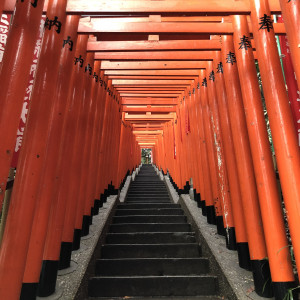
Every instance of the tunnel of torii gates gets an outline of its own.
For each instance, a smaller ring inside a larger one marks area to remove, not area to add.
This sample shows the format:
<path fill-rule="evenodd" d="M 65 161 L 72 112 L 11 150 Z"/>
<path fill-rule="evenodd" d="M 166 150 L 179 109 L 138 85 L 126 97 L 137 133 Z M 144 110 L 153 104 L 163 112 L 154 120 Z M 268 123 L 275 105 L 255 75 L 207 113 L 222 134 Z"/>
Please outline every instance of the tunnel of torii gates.
<path fill-rule="evenodd" d="M 0 201 L 3 205 L 2 216 L 0 262 L 0 299 L 19 300 L 22 291 L 38 290 L 41 297 L 54 292 L 61 251 L 68 252 L 80 248 L 80 237 L 87 234 L 91 219 L 108 195 L 117 194 L 124 184 L 124 180 L 141 162 L 141 148 L 151 148 L 155 165 L 169 176 L 179 193 L 186 193 L 192 182 L 194 191 L 193 196 L 206 215 L 208 223 L 217 224 L 218 232 L 226 235 L 227 248 L 238 251 L 240 267 L 252 270 L 256 292 L 268 298 L 274 292 L 277 299 L 282 299 L 281 294 L 298 285 L 296 269 L 300 270 L 300 157 L 299 153 L 300 11 L 300 0 L 254 0 L 166 1 L 26 0 L 0 0 L 0 51 Z M 290 238 L 286 236 L 283 205 L 288 223 Z M 269 271 L 272 276 L 268 283 L 263 282 Z M 266 111 L 268 115 L 269 130 L 266 124 Z M 272 134 L 272 149 L 268 132 Z"/>

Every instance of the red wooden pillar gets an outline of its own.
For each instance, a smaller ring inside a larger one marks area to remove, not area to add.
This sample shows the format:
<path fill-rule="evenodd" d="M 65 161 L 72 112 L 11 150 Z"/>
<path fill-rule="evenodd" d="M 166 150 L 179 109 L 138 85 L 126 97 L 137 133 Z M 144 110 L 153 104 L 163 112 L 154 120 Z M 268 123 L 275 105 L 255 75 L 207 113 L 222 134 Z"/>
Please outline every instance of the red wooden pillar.
<path fill-rule="evenodd" d="M 205 198 L 205 210 L 207 215 L 207 219 L 208 223 L 212 224 L 216 224 L 215 215 L 213 195 L 213 184 L 212 180 L 214 179 L 211 173 L 211 168 L 215 168 L 214 164 L 212 163 L 212 159 L 209 159 L 210 155 L 208 151 L 213 150 L 209 148 L 209 143 L 212 142 L 207 140 L 211 138 L 208 126 L 209 124 L 208 113 L 206 108 L 207 104 L 207 84 L 206 71 L 201 69 L 200 74 L 201 81 L 200 94 L 199 111 L 200 129 L 201 149 L 201 153 L 203 169 L 204 176 Z"/>
<path fill-rule="evenodd" d="M 117 91 L 114 92 L 114 97 L 113 97 L 116 103 L 116 112 L 115 110 L 116 118 L 116 127 L 117 133 L 115 141 L 115 146 L 117 147 L 117 151 L 114 154 L 114 171 L 113 169 L 114 175 L 113 184 L 115 187 L 115 194 L 117 194 L 119 190 L 121 182 L 121 178 L 119 178 L 118 173 L 119 158 L 119 154 L 121 150 L 121 132 L 122 120 L 121 105 L 119 102 L 118 96 L 117 95 Z"/>
<path fill-rule="evenodd" d="M 182 134 L 183 136 L 182 129 L 181 111 L 182 105 L 182 99 L 180 99 L 178 104 L 176 108 L 177 122 L 178 133 L 177 131 L 178 139 L 178 148 L 177 152 L 178 158 L 178 166 L 180 170 L 180 181 L 177 182 L 179 194 L 184 184 L 185 174 L 185 172 L 183 166 L 183 161 L 182 142 Z"/>
<path fill-rule="evenodd" d="M 184 138 L 185 136 L 184 146 L 186 153 L 186 159 L 187 175 L 184 189 L 184 193 L 188 194 L 189 192 L 190 187 L 189 183 L 190 179 L 191 178 L 193 173 L 192 162 L 192 152 L 190 140 L 190 135 L 191 131 L 190 126 L 190 111 L 189 104 L 192 91 L 190 90 L 190 86 L 188 90 L 187 88 L 185 92 L 185 96 L 184 107 L 185 105 L 184 114 L 184 133 L 185 131 Z"/>
<path fill-rule="evenodd" d="M 16 133 L 18 128 L 26 89 L 36 40 L 35 39 L 38 33 L 44 4 L 44 0 L 38 1 L 37 7 L 33 7 L 29 1 L 24 2 L 18 1 L 15 11 L 12 25 L 8 37 L 2 64 L 2 68 L 0 76 L 1 87 L 0 92 L 0 104 L 2 109 L 0 111 L 0 141 L 1 145 L 0 150 L 0 206 L 1 208 L 5 192 L 7 180 L 12 158 L 14 152 L 16 140 Z"/>
<path fill-rule="evenodd" d="M 181 143 L 182 161 L 181 159 L 183 174 L 182 189 L 181 193 L 185 193 L 189 178 L 190 170 L 189 172 L 188 157 L 188 150 L 186 142 L 187 138 L 187 124 L 186 113 L 187 115 L 186 100 L 187 96 L 185 91 L 182 96 L 182 103 L 180 112 L 181 128 L 181 135 L 182 139 Z"/>
<path fill-rule="evenodd" d="M 231 52 L 223 54 L 223 64 L 234 64 L 237 62 L 241 85 L 246 118 L 254 166 L 255 169 L 255 160 L 259 161 L 265 155 L 260 155 L 262 150 L 267 153 L 269 149 L 266 127 L 264 118 L 260 92 L 258 84 L 256 70 L 254 62 L 253 53 L 249 51 Z M 262 221 L 258 198 L 253 191 L 252 197 L 247 202 L 245 197 L 242 197 L 247 233 L 250 254 L 250 258 L 252 263 L 254 283 L 256 292 L 260 295 L 272 297 L 272 290 L 268 280 L 270 276 L 269 271 L 269 265 L 266 259 L 267 255 L 264 232 L 261 225 Z M 245 31 L 245 37 L 250 37 Z M 237 44 L 236 51 L 241 45 Z M 266 286 L 263 285 L 268 282 Z M 235 35 L 236 38 L 236 30 Z"/>
<path fill-rule="evenodd" d="M 95 61 L 94 63 L 92 77 L 93 78 L 92 83 L 92 89 L 91 102 L 89 108 L 88 118 L 87 131 L 86 131 L 89 136 L 88 140 L 86 141 L 88 148 L 86 163 L 86 174 L 94 174 L 93 171 L 95 147 L 95 138 L 94 140 L 95 135 L 96 123 L 97 113 L 98 91 L 100 87 L 98 80 L 100 73 L 100 67 L 101 61 Z M 91 188 L 92 178 L 86 176 L 85 195 L 84 193 L 85 208 L 84 215 L 90 215 L 90 225 L 92 222 L 92 218 L 94 210 L 93 211 L 94 196 Z"/>
<path fill-rule="evenodd" d="M 112 130 L 110 140 L 110 149 L 115 149 L 109 153 L 109 157 L 110 163 L 108 168 L 109 174 L 109 181 L 111 185 L 111 189 L 110 194 L 114 194 L 116 193 L 115 184 L 116 184 L 114 178 L 115 178 L 116 168 L 116 154 L 118 153 L 119 149 L 119 128 L 118 123 L 119 120 L 118 109 L 116 101 L 113 96 L 114 94 L 114 90 L 113 87 L 110 91 L 110 99 L 112 107 Z"/>
<path fill-rule="evenodd" d="M 207 63 L 207 72 L 209 72 L 208 82 L 207 80 L 208 90 L 209 105 L 211 112 L 211 124 L 213 132 L 213 136 L 215 159 L 217 162 L 217 167 L 216 167 L 218 178 L 218 198 L 215 202 L 216 213 L 217 219 L 217 225 L 218 233 L 226 236 L 226 246 L 231 250 L 236 250 L 235 231 L 235 225 L 233 219 L 230 195 L 229 182 L 228 184 L 227 171 L 225 162 L 224 149 L 224 143 L 227 143 L 222 140 L 222 132 L 221 128 L 219 111 L 218 106 L 217 99 L 215 82 L 216 74 L 215 74 L 212 60 Z"/>
<path fill-rule="evenodd" d="M 234 150 L 233 143 L 233 139 L 227 103 L 227 99 L 225 87 L 224 77 L 222 72 L 218 72 L 218 65 L 221 61 L 221 56 L 220 52 L 215 52 L 214 57 L 214 67 L 216 71 L 216 84 L 217 88 L 218 104 L 221 120 L 222 131 L 226 161 L 229 183 L 231 194 L 231 199 L 233 211 L 234 221 L 236 225 L 236 228 L 239 227 L 238 231 L 238 243 L 243 243 L 247 241 L 245 235 L 245 231 L 244 218 L 241 200 L 241 194 L 237 170 L 237 163 Z"/>
<path fill-rule="evenodd" d="M 176 119 L 174 120 L 173 129 L 173 153 L 172 153 L 174 160 L 174 167 L 171 174 L 171 182 L 174 183 L 174 187 L 177 191 L 178 188 L 177 183 L 181 181 L 181 175 L 179 162 L 178 147 L 179 142 L 178 139 L 179 126 L 178 125 L 178 117 L 176 113 Z"/>
<path fill-rule="evenodd" d="M 78 128 L 78 137 L 77 142 L 75 145 L 75 160 L 79 162 L 79 167 L 77 171 L 78 180 L 78 184 L 79 190 L 75 198 L 77 198 L 77 207 L 76 212 L 75 223 L 76 241 L 74 238 L 74 249 L 80 248 L 80 236 L 88 235 L 89 231 L 90 219 L 91 218 L 90 211 L 87 216 L 84 213 L 84 209 L 86 197 L 85 193 L 87 168 L 87 157 L 89 150 L 90 145 L 87 144 L 91 134 L 87 132 L 87 128 L 89 115 L 89 107 L 91 103 L 92 87 L 92 83 L 93 81 L 92 76 L 93 72 L 92 68 L 94 64 L 94 53 L 88 52 L 86 56 L 86 60 L 84 64 L 84 71 L 83 84 L 84 90 L 83 97 L 79 100 L 80 104 L 80 108 Z"/>
<path fill-rule="evenodd" d="M 289 43 L 294 69 L 296 75 L 298 86 L 298 90 L 300 90 L 300 47 L 299 49 L 300 41 L 300 21 L 299 23 L 300 17 L 300 5 L 299 1 L 279 0 L 280 3 L 286 31 Z"/>
<path fill-rule="evenodd" d="M 95 81 L 96 87 L 95 95 L 94 108 L 91 109 L 94 111 L 93 120 L 89 120 L 91 121 L 90 125 L 93 124 L 92 131 L 92 135 L 90 147 L 90 155 L 88 165 L 89 163 L 89 174 L 94 174 L 89 179 L 87 183 L 87 197 L 91 202 L 91 206 L 93 207 L 92 214 L 94 215 L 98 214 L 99 200 L 95 198 L 95 189 L 97 169 L 97 157 L 98 147 L 97 149 L 99 134 L 99 129 L 100 117 L 101 105 L 100 107 L 101 102 L 100 95 L 101 97 L 100 75 L 100 71 L 101 61 L 95 61 L 94 66 L 94 70 L 93 77 Z"/>
<path fill-rule="evenodd" d="M 74 159 L 74 147 L 77 136 L 78 118 L 80 108 L 78 99 L 82 96 L 83 86 L 81 62 L 79 60 L 74 67 L 69 94 L 67 106 L 67 114 L 64 121 L 62 137 L 64 141 L 58 159 L 57 174 L 61 178 L 53 196 L 53 202 L 51 210 L 43 258 L 43 266 L 42 268 L 38 294 L 41 296 L 50 296 L 55 290 L 56 279 L 58 270 L 62 236 L 66 231 L 71 232 L 71 241 L 73 240 L 74 226 L 74 219 L 76 208 L 76 203 L 72 197 L 71 192 L 75 189 L 72 185 L 76 179 L 76 172 L 78 168 Z M 85 52 L 87 44 L 87 37 L 81 35 L 78 38 L 75 54 L 77 58 L 82 54 L 82 59 L 85 59 Z"/>
<path fill-rule="evenodd" d="M 181 163 L 180 165 L 181 159 L 180 145 L 181 141 L 181 132 L 179 119 L 178 108 L 178 104 L 176 107 L 176 119 L 174 123 L 175 123 L 175 130 L 174 135 L 175 135 L 176 155 L 176 168 L 174 174 L 170 174 L 174 177 L 172 178 L 171 176 L 171 179 L 175 181 L 175 187 L 178 193 L 179 190 L 178 185 L 181 185 L 183 175 L 181 171 Z"/>
<path fill-rule="evenodd" d="M 118 118 L 119 125 L 118 123 L 119 137 L 119 142 L 120 146 L 119 148 L 118 155 L 116 158 L 117 162 L 116 163 L 118 169 L 118 162 L 120 153 L 122 153 L 122 149 L 124 145 L 124 142 L 122 146 L 121 141 L 121 130 L 123 126 L 122 119 L 123 114 L 122 111 L 122 106 L 120 102 L 120 98 L 118 94 L 117 96 L 118 110 L 119 110 L 118 115 L 119 120 Z M 117 186 L 118 190 L 120 190 L 122 183 L 123 180 L 125 175 L 124 170 L 121 175 L 120 173 L 120 176 L 117 176 L 116 180 L 117 182 Z M 123 160 L 122 162 L 122 168 L 123 166 Z"/>
<path fill-rule="evenodd" d="M 84 202 L 88 197 L 82 198 L 79 196 L 78 198 L 78 192 L 75 187 L 73 182 L 69 184 L 69 188 L 67 196 L 66 194 L 67 204 L 65 215 L 61 243 L 59 265 L 59 269 L 64 269 L 70 267 L 71 254 L 72 250 L 76 247 L 76 249 L 80 247 L 80 234 L 81 228 L 75 227 L 75 216 L 77 212 L 79 200 Z M 73 141 L 73 154 L 74 156 L 73 161 L 76 168 L 76 173 L 77 177 L 79 177 L 79 169 L 83 162 L 84 158 L 78 159 L 78 148 L 81 143 L 80 134 L 78 129 L 81 125 L 77 123 L 77 127 L 75 124 L 75 131 L 74 135 L 77 137 Z M 93 78 L 92 80 L 92 75 L 88 74 L 84 74 L 85 79 L 89 79 L 90 83 L 91 81 L 93 85 L 99 85 Z M 86 50 L 86 37 L 81 37 L 83 41 L 83 51 L 79 48 L 77 52 L 81 53 Z M 82 111 L 82 107 L 79 102 L 78 111 Z M 81 70 L 80 77 L 82 81 L 83 71 L 84 70 Z M 76 183 L 81 184 L 80 178 L 78 178 L 76 182 Z M 93 87 L 91 92 L 95 91 L 95 87 Z M 93 101 L 88 100 L 87 105 Z M 78 113 L 77 121 L 80 122 Z M 86 66 L 89 62 L 87 60 Z M 89 72 L 88 69 L 85 73 Z M 73 189 L 76 189 L 75 193 Z M 71 176 L 68 177 L 71 179 Z"/>
<path fill-rule="evenodd" d="M 44 247 L 49 218 L 54 192 L 53 186 L 58 186 L 58 181 L 61 177 L 56 175 L 60 173 L 57 170 L 57 163 L 62 143 L 62 133 L 63 125 L 66 115 L 66 99 L 68 98 L 69 88 L 72 82 L 70 76 L 66 76 L 67 72 L 72 74 L 72 67 L 74 55 L 72 49 L 75 48 L 77 39 L 77 31 L 79 20 L 79 16 L 68 16 L 67 19 L 64 34 L 66 40 L 70 37 L 71 44 L 65 44 L 60 59 L 60 65 L 58 77 L 58 84 L 56 90 L 56 97 L 54 97 L 53 119 L 51 121 L 49 132 L 48 150 L 44 167 L 44 172 L 40 182 L 41 189 L 39 190 L 38 197 L 39 200 L 35 212 L 26 263 L 26 267 L 24 273 L 22 291 L 20 299 L 32 299 L 36 294 L 37 286 L 39 281 Z"/>
<path fill-rule="evenodd" d="M 183 161 L 182 142 L 182 134 L 183 136 L 182 129 L 181 116 L 182 98 L 180 101 L 180 105 L 179 103 L 176 108 L 177 122 L 177 137 L 178 142 L 177 144 L 178 146 L 176 150 L 177 151 L 178 161 L 178 169 L 180 173 L 180 180 L 178 180 L 177 184 L 179 188 L 178 189 L 179 194 L 184 184 L 185 174 L 185 170 L 183 166 Z"/>
<path fill-rule="evenodd" d="M 239 206 L 235 206 L 235 209 L 240 208 L 234 215 L 236 226 L 237 247 L 239 258 L 239 263 L 242 268 L 251 270 L 250 262 L 249 249 L 245 224 L 245 218 L 243 208 L 243 202 L 247 203 L 254 201 L 251 199 L 257 199 L 257 193 L 250 146 L 247 130 L 243 102 L 240 87 L 240 83 L 236 64 L 226 63 L 227 54 L 230 52 L 234 53 L 232 38 L 231 36 L 222 36 L 222 60 L 218 62 L 217 68 L 215 68 L 216 72 L 223 74 L 224 72 L 224 78 L 226 90 L 228 110 L 230 121 L 234 150 L 237 166 L 239 184 L 241 193 L 241 197 L 246 200 L 239 202 L 241 202 Z"/>
<path fill-rule="evenodd" d="M 105 93 L 104 97 L 106 98 L 105 103 L 105 113 L 103 123 L 102 137 L 100 151 L 101 155 L 100 160 L 100 182 L 101 192 L 104 196 L 103 199 L 105 203 L 107 198 L 108 197 L 110 192 L 108 184 L 109 184 L 109 175 L 108 168 L 107 170 L 109 152 L 111 151 L 108 146 L 111 136 L 111 127 L 110 129 L 112 113 L 111 115 L 112 108 L 110 96 L 108 92 L 111 88 L 112 84 L 112 80 L 108 80 L 108 82 L 106 86 L 105 87 Z"/>
<path fill-rule="evenodd" d="M 94 199 L 95 197 L 94 206 L 94 214 L 98 213 L 99 209 L 103 204 L 103 203 L 100 199 L 100 192 L 97 188 L 98 184 L 98 180 L 97 182 L 98 177 L 97 175 L 99 171 L 100 149 L 101 142 L 102 136 L 102 124 L 104 112 L 105 104 L 105 100 L 103 96 L 103 90 L 104 92 L 103 83 L 103 79 L 104 71 L 100 70 L 99 81 L 98 95 L 97 104 L 97 114 L 95 134 L 96 144 L 94 150 L 95 148 L 95 159 L 93 165 L 93 174 L 96 174 L 93 178 L 93 190 L 92 188 L 93 195 Z"/>
<path fill-rule="evenodd" d="M 201 124 L 199 122 L 200 115 L 199 108 L 201 111 L 200 96 L 200 82 L 198 77 L 197 82 L 197 84 L 195 100 L 195 104 L 194 108 L 195 114 L 196 123 L 195 123 L 197 127 L 196 132 L 196 139 L 197 155 L 199 163 L 198 162 L 199 167 L 198 172 L 199 176 L 199 180 L 200 194 L 197 193 L 198 200 L 198 207 L 202 207 L 202 213 L 205 213 L 205 200 L 202 200 L 206 198 L 205 197 L 204 178 L 203 159 L 202 155 L 201 142 L 202 144 L 200 133 L 201 128 Z"/>
<path fill-rule="evenodd" d="M 265 23 L 269 20 L 270 14 L 270 9 L 267 1 L 257 0 L 251 0 L 251 19 L 253 26 L 253 31 L 261 74 L 265 99 L 268 113 L 277 163 L 280 177 L 283 196 L 288 214 L 289 225 L 297 267 L 300 271 L 300 241 L 298 233 L 300 222 L 300 208 L 299 204 L 300 198 L 300 187 L 299 183 L 300 173 L 300 152 L 288 98 L 283 77 L 272 23 Z"/>
<path fill-rule="evenodd" d="M 101 145 L 103 141 L 103 128 L 105 117 L 105 113 L 107 108 L 106 99 L 107 101 L 105 94 L 106 96 L 104 85 L 104 83 L 107 84 L 107 77 L 105 76 L 103 71 L 101 71 L 100 82 L 100 95 L 101 107 L 100 112 L 101 110 L 99 124 L 98 143 L 97 150 L 98 148 L 97 155 L 97 161 L 96 159 L 97 169 L 96 183 L 95 190 L 95 196 L 97 199 L 100 198 L 99 203 L 101 206 L 103 203 L 104 195 L 102 194 L 101 187 L 101 179 L 100 179 L 102 174 L 101 165 L 102 156 L 101 149 Z"/>
<path fill-rule="evenodd" d="M 201 167 L 199 171 L 200 173 L 200 178 L 201 188 L 200 193 L 201 191 L 200 199 L 202 211 L 202 214 L 206 216 L 206 201 L 205 201 L 210 193 L 208 189 L 209 187 L 210 189 L 210 182 L 209 177 L 207 173 L 207 157 L 205 145 L 203 145 L 204 133 L 202 118 L 203 118 L 202 114 L 201 97 L 201 90 L 202 80 L 201 76 L 204 76 L 205 73 L 200 76 L 199 76 L 197 88 L 198 92 L 198 95 L 196 99 L 196 104 L 195 108 L 196 118 L 198 121 L 198 144 L 200 164 Z"/>
<path fill-rule="evenodd" d="M 185 135 L 184 147 L 186 151 L 186 160 L 187 172 L 186 183 L 184 188 L 184 192 L 185 194 L 189 194 L 189 188 L 190 190 L 189 184 L 190 178 L 193 177 L 193 167 L 191 161 L 192 163 L 193 152 L 192 154 L 191 140 L 190 135 L 191 137 L 190 120 L 190 101 L 192 91 L 191 90 L 191 85 L 188 90 L 187 88 L 185 92 L 184 111 L 184 133 L 185 131 L 184 137 Z"/>
<path fill-rule="evenodd" d="M 215 155 L 214 142 L 214 134 L 212 126 L 211 117 L 212 119 L 212 113 L 209 105 L 208 88 L 208 72 L 206 69 L 206 76 L 202 82 L 202 87 L 201 102 L 203 114 L 204 127 L 205 135 L 205 142 L 207 149 L 208 160 L 209 164 L 209 169 L 212 189 L 213 201 L 213 207 L 207 207 L 207 217 L 209 222 L 212 222 L 212 224 L 217 224 L 217 220 L 216 218 L 217 212 L 216 208 L 218 207 L 219 195 L 218 181 L 217 170 L 218 167 L 217 162 Z M 214 208 L 214 211 L 211 209 Z"/>
<path fill-rule="evenodd" d="M 212 114 L 209 106 L 208 91 L 208 72 L 206 69 L 206 76 L 207 77 L 203 78 L 202 84 L 201 105 L 202 103 L 203 116 L 205 135 L 205 143 L 206 143 L 208 159 L 210 171 L 210 176 L 212 189 L 213 201 L 213 206 L 207 208 L 207 218 L 212 224 L 216 224 L 216 208 L 218 205 L 219 193 L 218 184 L 217 167 L 218 169 L 217 161 L 215 156 L 214 147 L 214 135 L 211 120 Z M 214 211 L 211 210 L 214 209 Z"/>
<path fill-rule="evenodd" d="M 43 173 L 43 163 L 47 154 L 47 139 L 45 139 L 49 132 L 49 125 L 52 117 L 54 92 L 57 84 L 59 60 L 63 39 L 63 35 L 61 32 L 62 26 L 65 26 L 66 15 L 65 11 L 66 7 L 66 1 L 50 1 L 47 12 L 48 23 L 45 24 L 46 28 L 36 77 L 34 90 L 32 96 L 28 120 L 24 135 L 24 140 L 20 155 L 18 172 L 16 178 L 9 212 L 0 255 L 1 267 L 0 272 L 0 276 L 3 287 L 0 291 L 0 298 L 7 299 L 16 299 L 19 297 L 23 276 L 29 243 L 34 211 L 37 203 L 37 196 L 40 179 Z M 51 28 L 49 20 L 56 20 L 55 25 Z"/>
<path fill-rule="evenodd" d="M 103 174 L 103 182 L 104 186 L 103 187 L 106 191 L 107 196 L 111 195 L 112 186 L 111 183 L 111 176 L 112 160 L 111 153 L 113 137 L 115 128 L 113 122 L 114 118 L 113 111 L 114 111 L 113 102 L 111 98 L 112 82 L 110 79 L 109 81 L 106 92 L 106 96 L 108 100 L 108 108 L 107 121 L 105 127 L 104 145 L 105 145 L 103 149 L 104 151 L 102 166 Z"/>
<path fill-rule="evenodd" d="M 112 83 L 111 81 L 107 91 L 107 95 L 109 100 L 109 104 L 110 108 L 108 118 L 108 125 L 106 129 L 106 137 L 107 143 L 105 149 L 105 158 L 103 166 L 104 166 L 105 174 L 105 180 L 107 188 L 107 191 L 108 195 L 112 195 L 114 193 L 114 189 L 113 182 L 112 183 L 113 176 L 112 174 L 114 161 L 113 160 L 113 154 L 115 151 L 112 152 L 111 149 L 114 149 L 115 145 L 114 144 L 114 140 L 116 135 L 115 116 L 115 104 L 112 95 L 113 86 L 112 88 Z"/>
<path fill-rule="evenodd" d="M 196 114 L 197 106 L 196 100 L 199 96 L 197 87 L 198 81 L 195 81 L 194 85 L 193 86 L 193 90 L 191 102 L 191 126 L 192 142 L 192 146 L 194 150 L 194 154 L 193 159 L 195 162 L 194 187 L 194 196 L 200 208 L 201 200 L 200 192 L 201 188 L 200 178 L 202 175 L 202 171 L 199 153 L 199 145 L 198 126 L 198 122 Z"/>
<path fill-rule="evenodd" d="M 97 178 L 97 192 L 100 196 L 100 201 L 104 202 L 106 200 L 107 194 L 104 194 L 103 173 L 103 158 L 105 146 L 106 141 L 104 140 L 107 118 L 109 106 L 109 103 L 106 91 L 107 85 L 108 83 L 106 75 L 102 78 L 104 79 L 100 79 L 102 90 L 103 112 L 101 118 L 101 131 L 99 132 L 100 136 L 99 153 L 98 167 Z"/>
<path fill-rule="evenodd" d="M 113 106 L 114 110 L 113 110 L 114 133 L 112 137 L 113 138 L 112 145 L 112 149 L 116 150 L 111 152 L 112 158 L 112 165 L 110 169 L 111 170 L 112 192 L 115 196 L 118 192 L 119 184 L 117 179 L 118 167 L 118 159 L 120 148 L 120 138 L 121 120 L 120 105 L 116 96 L 117 92 L 115 89 L 112 89 L 111 96 L 111 101 L 113 102 Z"/>
<path fill-rule="evenodd" d="M 125 117 L 125 113 L 123 112 L 121 112 L 120 137 L 120 147 L 118 155 L 118 183 L 120 183 L 122 181 L 123 177 L 125 174 L 124 169 L 125 157 L 122 157 L 125 155 L 126 151 L 126 145 L 128 141 L 126 138 L 126 129 L 124 121 Z M 122 189 L 122 183 L 120 186 L 120 189 Z"/>
<path fill-rule="evenodd" d="M 107 191 L 107 196 L 111 195 L 112 189 L 111 175 L 112 161 L 111 151 L 114 132 L 114 126 L 113 122 L 114 118 L 113 111 L 114 107 L 113 106 L 113 102 L 111 98 L 112 82 L 110 79 L 108 86 L 106 93 L 107 93 L 108 102 L 109 108 L 105 130 L 105 135 L 104 140 L 106 141 L 104 149 L 103 163 L 104 187 Z"/>
<path fill-rule="evenodd" d="M 90 210 L 86 216 L 84 209 L 85 207 L 85 201 L 87 201 L 85 191 L 86 193 L 86 182 L 88 170 L 88 165 L 87 161 L 90 147 L 89 142 L 90 142 L 91 132 L 87 132 L 89 117 L 90 119 L 90 106 L 92 103 L 92 96 L 95 89 L 95 85 L 92 86 L 93 80 L 92 76 L 93 72 L 94 60 L 94 53 L 87 53 L 86 60 L 84 67 L 84 76 L 83 80 L 84 92 L 83 96 L 80 100 L 80 106 L 79 121 L 78 130 L 79 136 L 77 141 L 78 143 L 75 148 L 75 159 L 80 162 L 77 172 L 79 188 L 78 194 L 76 196 L 78 202 L 76 211 L 75 226 L 75 230 L 78 234 L 77 246 L 79 246 L 79 230 L 82 236 L 89 234 L 89 229 L 91 214 Z"/>
<path fill-rule="evenodd" d="M 3 12 L 3 9 L 5 5 L 5 0 L 4 0 L 0 2 L 0 18 L 1 20 L 1 16 Z"/>
<path fill-rule="evenodd" d="M 195 143 L 196 145 L 196 139 L 195 135 L 196 131 L 196 124 L 194 106 L 195 105 L 194 101 L 196 91 L 195 88 L 195 84 L 194 82 L 191 86 L 191 90 L 189 91 L 187 103 L 188 109 L 188 119 L 189 117 L 188 123 L 189 121 L 188 145 L 190 152 L 189 163 L 191 166 L 191 172 L 190 176 L 193 180 L 193 193 L 194 199 L 196 202 L 196 193 L 199 181 L 198 170 L 199 170 L 198 161 L 197 149 Z"/>
<path fill-rule="evenodd" d="M 253 145 L 250 134 L 249 134 L 256 178 L 264 230 L 272 278 L 276 282 L 273 286 L 276 297 L 282 294 L 294 280 L 290 261 L 289 260 L 289 252 L 287 248 L 287 242 L 283 220 L 282 210 L 278 192 L 270 148 L 268 139 L 266 129 L 261 101 L 261 97 L 256 77 L 253 80 L 255 94 L 251 95 L 253 100 L 246 105 L 245 102 L 249 100 L 243 92 L 245 109 L 251 109 L 254 115 L 254 110 L 258 111 L 256 117 L 252 119 L 252 123 L 258 128 L 256 144 Z M 241 38 L 249 36 L 246 19 L 240 16 L 233 16 L 235 32 L 234 40 L 238 63 L 239 72 L 242 72 L 243 68 L 247 67 L 247 71 L 251 74 L 256 75 L 256 69 L 254 65 L 253 54 L 251 48 L 247 48 L 241 46 Z M 248 126 L 248 132 L 253 131 L 252 126 Z M 255 108 L 253 103 L 255 100 L 257 103 Z M 249 111 L 249 117 L 254 117 Z M 244 65 L 247 60 L 249 65 Z M 283 250 L 278 252 L 279 248 Z M 279 271 L 278 265 L 281 266 Z M 274 236 L 274 228 L 276 233 Z"/>

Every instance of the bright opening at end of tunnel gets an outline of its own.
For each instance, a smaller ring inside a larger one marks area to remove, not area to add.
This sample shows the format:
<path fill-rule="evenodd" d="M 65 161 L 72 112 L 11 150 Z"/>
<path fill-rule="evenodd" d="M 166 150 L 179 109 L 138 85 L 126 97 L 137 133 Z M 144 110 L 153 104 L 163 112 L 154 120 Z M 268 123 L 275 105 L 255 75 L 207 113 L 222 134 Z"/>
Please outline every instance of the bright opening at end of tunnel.
<path fill-rule="evenodd" d="M 142 164 L 151 164 L 152 162 L 152 149 L 146 148 L 142 148 L 141 151 L 141 160 Z"/>

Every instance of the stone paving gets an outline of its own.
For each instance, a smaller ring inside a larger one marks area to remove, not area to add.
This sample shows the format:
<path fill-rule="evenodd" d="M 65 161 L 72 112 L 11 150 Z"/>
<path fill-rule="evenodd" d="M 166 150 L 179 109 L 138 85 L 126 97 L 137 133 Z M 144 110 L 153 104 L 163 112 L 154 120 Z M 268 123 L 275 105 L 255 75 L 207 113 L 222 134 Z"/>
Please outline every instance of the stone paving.
<path fill-rule="evenodd" d="M 215 225 L 211 225 L 206 222 L 206 217 L 202 216 L 201 209 L 197 208 L 197 203 L 191 199 L 189 195 L 182 195 L 179 197 L 172 185 L 168 177 L 163 175 L 157 170 L 160 178 L 166 182 L 169 192 L 174 203 L 180 203 L 188 212 L 193 218 L 195 224 L 203 238 L 207 244 L 219 267 L 223 273 L 234 294 L 227 300 L 265 300 L 266 298 L 259 297 L 254 290 L 254 286 L 251 272 L 245 270 L 239 267 L 238 262 L 237 252 L 228 250 L 226 247 L 225 238 L 217 234 Z M 109 215 L 117 200 L 117 196 L 110 196 L 104 204 L 103 208 L 100 208 L 98 215 L 93 217 L 93 224 L 90 228 L 90 234 L 86 237 L 82 237 L 81 248 L 77 251 L 73 251 L 71 266 L 69 269 L 60 271 L 57 281 L 57 289 L 55 294 L 46 298 L 36 298 L 39 300 L 52 300 L 56 299 L 65 300 L 73 300 L 79 288 L 96 245 Z M 119 196 L 121 202 L 123 202 L 127 193 L 132 177 L 128 176 L 125 184 Z M 134 298 L 133 300 L 146 299 L 160 299 L 179 300 L 177 297 L 171 298 Z M 179 298 L 182 300 L 187 300 L 190 298 Z M 133 299 L 128 297 L 123 299 Z M 138 169 L 134 172 L 138 173 Z"/>
<path fill-rule="evenodd" d="M 197 207 L 197 203 L 191 199 L 189 195 L 182 195 L 179 197 L 172 185 L 168 177 L 164 176 L 169 191 L 175 203 L 179 203 L 186 207 L 189 213 L 193 218 L 197 227 L 207 244 L 216 261 L 235 295 L 231 295 L 238 300 L 263 300 L 267 299 L 257 295 L 254 290 L 254 285 L 251 272 L 245 270 L 239 267 L 238 260 L 238 256 L 236 251 L 231 251 L 226 248 L 225 238 L 217 234 L 216 226 L 207 223 L 206 218 L 202 214 L 201 209 Z M 231 296 L 228 300 L 232 300 Z M 275 298 L 267 298 L 271 300 Z"/>
<path fill-rule="evenodd" d="M 71 267 L 65 270 L 59 271 L 56 287 L 56 293 L 49 297 L 37 298 L 39 300 L 53 300 L 57 299 L 64 300 L 73 300 L 80 286 L 88 265 L 98 241 L 107 219 L 117 199 L 117 196 L 109 196 L 103 206 L 103 207 L 99 209 L 99 214 L 93 217 L 93 223 L 90 227 L 90 233 L 88 236 L 81 238 L 81 246 L 79 250 L 72 252 L 71 263 Z"/>

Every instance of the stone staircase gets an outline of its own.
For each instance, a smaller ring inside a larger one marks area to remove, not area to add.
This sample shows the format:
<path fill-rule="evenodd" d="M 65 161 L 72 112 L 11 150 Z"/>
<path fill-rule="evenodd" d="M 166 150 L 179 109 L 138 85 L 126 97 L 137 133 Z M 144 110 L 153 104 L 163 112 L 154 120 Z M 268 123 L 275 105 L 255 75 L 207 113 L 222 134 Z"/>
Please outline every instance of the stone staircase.
<path fill-rule="evenodd" d="M 106 244 L 101 247 L 101 258 L 96 263 L 95 277 L 91 278 L 89 282 L 89 297 L 104 297 L 110 299 L 120 297 L 157 297 L 176 297 L 176 299 L 219 299 L 217 278 L 209 274 L 209 264 L 208 259 L 201 257 L 201 248 L 197 242 L 189 224 L 180 205 L 171 203 L 165 184 L 156 174 L 152 166 L 144 165 L 135 180 L 131 184 L 124 204 L 119 204 L 113 218 L 113 222 L 106 237 Z"/>

